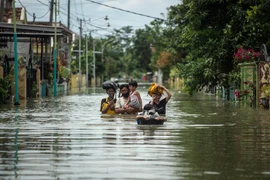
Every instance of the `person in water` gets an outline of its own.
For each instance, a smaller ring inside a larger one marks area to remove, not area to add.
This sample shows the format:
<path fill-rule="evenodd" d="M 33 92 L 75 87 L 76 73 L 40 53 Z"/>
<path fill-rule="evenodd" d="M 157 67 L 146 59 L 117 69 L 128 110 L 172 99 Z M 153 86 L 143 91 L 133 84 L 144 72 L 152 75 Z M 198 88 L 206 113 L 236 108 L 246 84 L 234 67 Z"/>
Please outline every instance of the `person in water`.
<path fill-rule="evenodd" d="M 166 113 L 166 105 L 170 99 L 172 95 L 168 89 L 162 85 L 158 84 L 156 87 L 156 88 L 160 88 L 164 91 L 165 91 L 167 95 L 166 94 L 165 98 L 160 98 L 162 97 L 162 93 L 159 91 L 154 91 L 152 95 L 152 100 L 148 103 L 154 106 L 156 112 L 159 112 L 157 113 L 165 115 Z"/>
<path fill-rule="evenodd" d="M 130 81 L 129 84 L 129 89 L 130 91 L 128 103 L 127 102 L 125 106 L 123 107 L 128 108 L 130 107 L 136 109 L 140 112 L 142 109 L 142 100 L 139 92 L 136 90 L 138 85 L 136 81 Z"/>
<path fill-rule="evenodd" d="M 115 114 L 115 107 L 116 99 L 114 98 L 116 90 L 117 89 L 111 88 L 110 88 L 106 90 L 106 92 L 108 95 L 108 97 L 101 100 L 100 112 L 103 114 Z"/>
<path fill-rule="evenodd" d="M 139 112 L 139 110 L 131 107 L 126 107 L 125 105 L 128 103 L 129 99 L 130 90 L 129 89 L 129 85 L 127 84 L 121 84 L 119 88 L 120 88 L 119 95 L 119 96 L 116 102 L 115 111 L 116 113 L 127 114 L 125 113 L 132 114 L 138 112 Z"/>

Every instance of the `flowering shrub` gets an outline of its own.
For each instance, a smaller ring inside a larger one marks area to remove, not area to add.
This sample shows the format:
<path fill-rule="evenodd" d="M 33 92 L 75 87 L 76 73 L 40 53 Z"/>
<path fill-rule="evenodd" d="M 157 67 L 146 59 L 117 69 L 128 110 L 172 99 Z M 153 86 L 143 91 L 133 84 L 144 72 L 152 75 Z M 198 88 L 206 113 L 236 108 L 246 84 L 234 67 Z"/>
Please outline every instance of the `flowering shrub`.
<path fill-rule="evenodd" d="M 250 49 L 245 49 L 241 46 L 238 50 L 236 54 L 235 52 L 233 55 L 234 60 L 240 63 L 243 62 L 252 62 L 257 60 L 263 55 L 259 52 L 260 51 L 256 52 L 252 49 L 248 48 Z"/>
<path fill-rule="evenodd" d="M 245 89 L 245 90 L 242 91 L 237 89 L 234 91 L 234 95 L 235 95 L 237 99 L 239 99 L 243 97 L 246 97 L 249 93 L 249 91 Z"/>
<path fill-rule="evenodd" d="M 235 90 L 234 94 L 237 99 L 249 99 L 250 105 L 251 107 L 254 102 L 255 102 L 256 98 L 256 87 L 254 83 L 248 82 L 243 82 L 243 84 L 248 85 L 248 88 L 241 91 L 242 90 Z"/>

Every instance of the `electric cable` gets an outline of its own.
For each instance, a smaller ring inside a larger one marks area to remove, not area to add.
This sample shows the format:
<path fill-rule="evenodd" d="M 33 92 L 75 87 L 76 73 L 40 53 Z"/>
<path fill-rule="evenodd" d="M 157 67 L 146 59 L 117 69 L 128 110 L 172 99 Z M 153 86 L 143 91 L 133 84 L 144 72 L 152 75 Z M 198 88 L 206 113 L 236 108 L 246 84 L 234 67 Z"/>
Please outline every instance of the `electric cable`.
<path fill-rule="evenodd" d="M 85 17 L 82 4 L 82 0 L 80 0 L 80 2 L 82 13 L 83 17 Z"/>
<path fill-rule="evenodd" d="M 75 13 L 78 14 L 77 10 L 77 6 L 76 5 L 75 0 L 74 1 L 73 3 L 75 8 Z"/>
<path fill-rule="evenodd" d="M 31 16 L 32 17 L 34 17 L 32 14 L 27 11 L 25 6 L 22 4 L 20 0 L 18 0 L 18 1 L 22 7 L 24 7 L 25 10 L 27 14 Z M 44 17 L 49 13 L 50 9 L 44 14 L 44 15 L 39 17 L 35 17 L 36 19 L 40 19 Z"/>
<path fill-rule="evenodd" d="M 73 15 L 69 18 L 77 21 L 77 19 L 81 19 L 78 15 L 84 16 L 83 17 L 84 20 L 85 16 L 84 15 L 77 12 L 70 12 L 71 15 Z M 61 7 L 59 8 L 65 11 L 65 13 L 61 11 L 59 12 L 62 12 L 66 17 L 67 15 L 67 10 L 65 8 Z M 112 27 L 126 27 L 124 26 L 115 26 L 115 25 Z M 99 19 L 94 19 L 93 21 L 103 18 L 101 17 L 97 18 Z M 145 27 L 143 26 L 131 26 L 134 27 Z M 135 22 L 137 21 L 133 21 L 131 22 Z M 123 20 L 120 20 L 120 21 L 124 21 Z M 128 20 L 124 20 L 125 21 L 126 21 Z"/>
<path fill-rule="evenodd" d="M 127 10 L 126 10 L 119 8 L 111 6 L 105 4 L 90 0 L 85 0 L 91 2 L 95 4 L 97 4 L 108 7 L 114 9 L 122 11 L 133 14 L 146 17 L 160 20 L 164 21 L 164 19 L 151 16 L 135 12 Z"/>
<path fill-rule="evenodd" d="M 43 16 L 37 17 L 35 18 L 40 19 L 41 19 L 45 17 L 50 11 L 50 8 Z"/>
<path fill-rule="evenodd" d="M 40 1 L 41 0 L 35 0 L 38 2 L 43 5 L 48 7 L 48 4 L 46 4 Z"/>

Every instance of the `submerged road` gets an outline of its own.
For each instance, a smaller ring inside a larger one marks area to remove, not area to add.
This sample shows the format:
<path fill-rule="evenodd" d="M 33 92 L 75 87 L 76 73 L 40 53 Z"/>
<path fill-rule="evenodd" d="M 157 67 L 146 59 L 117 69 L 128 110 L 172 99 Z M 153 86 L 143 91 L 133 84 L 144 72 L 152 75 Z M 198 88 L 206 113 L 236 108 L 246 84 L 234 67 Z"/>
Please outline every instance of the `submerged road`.
<path fill-rule="evenodd" d="M 48 179 L 170 179 L 190 179 L 194 180 L 211 179 L 226 179 L 247 180 L 270 179 L 270 128 L 269 111 L 262 109 L 257 110 L 234 102 L 224 101 L 213 96 L 199 94 L 191 98 L 184 94 L 180 93 L 176 90 L 172 90 L 173 96 L 167 106 L 167 115 L 168 121 L 161 126 L 141 126 L 136 124 L 135 115 L 101 115 L 99 111 L 100 102 L 106 95 L 103 89 L 91 89 L 86 93 L 63 96 L 57 98 L 37 99 L 23 103 L 17 108 L 11 105 L 0 106 L 0 179 L 23 179 L 27 180 Z M 145 103 L 151 100 L 146 94 L 148 89 L 142 86 L 138 89 Z"/>

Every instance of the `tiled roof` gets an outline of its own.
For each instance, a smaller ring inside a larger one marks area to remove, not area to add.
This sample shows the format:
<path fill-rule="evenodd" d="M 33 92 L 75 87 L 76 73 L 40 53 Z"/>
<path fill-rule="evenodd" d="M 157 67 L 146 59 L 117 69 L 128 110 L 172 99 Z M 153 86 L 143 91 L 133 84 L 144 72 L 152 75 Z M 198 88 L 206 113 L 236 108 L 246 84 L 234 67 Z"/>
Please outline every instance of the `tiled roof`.
<path fill-rule="evenodd" d="M 2 19 L 3 21 L 1 22 L 8 22 L 8 19 L 13 19 L 13 9 L 11 8 L 5 8 L 4 11 Z M 20 20 L 22 9 L 23 8 L 15 8 L 16 12 L 16 20 Z"/>

